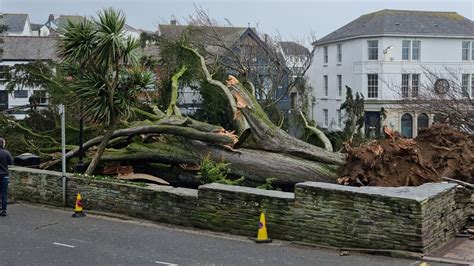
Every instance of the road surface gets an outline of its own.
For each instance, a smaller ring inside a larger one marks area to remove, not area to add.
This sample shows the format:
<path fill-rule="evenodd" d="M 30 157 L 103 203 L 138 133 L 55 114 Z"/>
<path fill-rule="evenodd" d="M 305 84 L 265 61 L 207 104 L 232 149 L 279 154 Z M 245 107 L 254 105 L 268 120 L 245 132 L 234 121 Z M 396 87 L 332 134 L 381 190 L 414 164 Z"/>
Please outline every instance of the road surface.
<path fill-rule="evenodd" d="M 0 265 L 419 265 L 418 261 L 404 260 L 386 257 L 355 254 L 340 256 L 339 252 L 292 245 L 287 242 L 276 241 L 269 245 L 255 244 L 247 238 L 202 231 L 172 227 L 139 220 L 126 220 L 92 215 L 82 218 L 71 218 L 72 210 L 55 209 L 18 203 L 9 206 L 8 217 L 0 217 Z"/>

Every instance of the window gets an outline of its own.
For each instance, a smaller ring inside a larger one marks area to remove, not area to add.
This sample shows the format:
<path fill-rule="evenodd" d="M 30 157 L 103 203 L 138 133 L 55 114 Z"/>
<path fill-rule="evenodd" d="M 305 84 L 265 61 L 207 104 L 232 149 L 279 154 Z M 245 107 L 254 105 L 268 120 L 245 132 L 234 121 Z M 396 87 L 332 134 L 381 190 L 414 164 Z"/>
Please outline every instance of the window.
<path fill-rule="evenodd" d="M 326 128 L 329 124 L 329 120 L 328 109 L 323 109 L 324 117 L 324 126 L 326 126 Z"/>
<path fill-rule="evenodd" d="M 427 114 L 423 113 L 419 115 L 417 119 L 417 124 L 418 132 L 420 132 L 420 129 L 427 128 L 429 127 L 429 119 Z"/>
<path fill-rule="evenodd" d="M 378 60 L 378 40 L 370 40 L 372 41 L 368 41 L 368 60 Z"/>
<path fill-rule="evenodd" d="M 408 40 L 403 40 L 402 43 L 402 60 L 420 60 L 420 55 L 421 41 L 413 40 L 414 41 Z"/>
<path fill-rule="evenodd" d="M 420 60 L 420 51 L 421 41 L 412 41 L 412 60 Z"/>
<path fill-rule="evenodd" d="M 42 90 L 35 90 L 33 93 L 33 97 L 35 97 L 37 105 L 38 104 L 47 104 L 48 102 L 47 94 L 46 91 Z"/>
<path fill-rule="evenodd" d="M 342 44 L 337 44 L 337 62 L 340 63 L 342 62 Z"/>
<path fill-rule="evenodd" d="M 468 97 L 469 87 L 469 81 L 470 75 L 468 74 L 462 74 L 462 79 L 461 77 L 462 85 L 462 96 L 464 97 Z"/>
<path fill-rule="evenodd" d="M 339 109 L 337 109 L 337 117 L 338 127 L 341 128 L 342 128 L 342 117 L 341 110 Z"/>
<path fill-rule="evenodd" d="M 9 67 L 4 65 L 0 65 L 0 84 L 1 84 L 5 83 L 6 80 L 8 75 L 8 71 Z"/>
<path fill-rule="evenodd" d="M 416 97 L 415 98 L 419 96 L 419 79 L 420 75 L 418 74 L 412 74 L 412 97 Z"/>
<path fill-rule="evenodd" d="M 14 93 L 14 97 L 17 98 L 28 98 L 28 91 L 26 90 L 15 90 Z"/>
<path fill-rule="evenodd" d="M 471 41 L 463 41 L 462 44 L 462 60 L 468 60 L 469 58 L 470 42 Z"/>
<path fill-rule="evenodd" d="M 406 98 L 410 97 L 410 90 L 411 92 L 411 97 L 418 97 L 419 93 L 419 74 L 402 74 L 401 90 L 401 94 L 402 98 Z"/>
<path fill-rule="evenodd" d="M 471 97 L 474 97 L 474 74 L 472 75 L 471 76 Z"/>
<path fill-rule="evenodd" d="M 409 40 L 403 40 L 402 43 L 402 60 L 409 60 L 410 56 L 410 45 L 411 41 Z"/>
<path fill-rule="evenodd" d="M 342 75 L 337 75 L 337 80 L 338 92 L 338 96 L 341 97 L 342 95 Z"/>
<path fill-rule="evenodd" d="M 401 90 L 402 96 L 403 98 L 407 98 L 409 95 L 409 80 L 410 74 L 402 74 L 402 83 Z"/>
<path fill-rule="evenodd" d="M 378 98 L 378 74 L 368 74 L 368 92 L 367 94 L 368 98 Z"/>
<path fill-rule="evenodd" d="M 327 64 L 328 62 L 328 48 L 326 45 L 324 48 L 324 64 Z"/>
<path fill-rule="evenodd" d="M 473 41 L 469 44 L 471 44 L 471 60 L 474 60 L 474 41 Z"/>
<path fill-rule="evenodd" d="M 324 75 L 324 96 L 326 96 L 327 98 L 328 94 L 328 76 L 326 75 Z"/>
<path fill-rule="evenodd" d="M 411 115 L 407 113 L 406 113 L 402 116 L 401 121 L 401 131 L 402 135 L 408 138 L 412 138 L 413 134 L 413 119 Z"/>

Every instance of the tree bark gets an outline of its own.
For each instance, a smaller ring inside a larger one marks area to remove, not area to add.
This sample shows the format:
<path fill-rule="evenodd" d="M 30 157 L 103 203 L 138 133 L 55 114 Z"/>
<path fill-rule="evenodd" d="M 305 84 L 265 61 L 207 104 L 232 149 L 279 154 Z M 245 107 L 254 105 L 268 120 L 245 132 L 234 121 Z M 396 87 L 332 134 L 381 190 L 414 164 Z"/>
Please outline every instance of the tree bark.
<path fill-rule="evenodd" d="M 167 143 L 133 144 L 124 149 L 116 150 L 108 149 L 104 154 L 102 161 L 125 161 L 130 163 L 137 162 L 158 162 L 170 164 L 179 164 L 183 163 L 192 164 L 199 164 L 204 157 L 208 156 L 215 161 L 223 161 L 229 164 L 229 169 L 232 174 L 237 175 L 245 176 L 246 179 L 261 183 L 265 183 L 268 178 L 275 178 L 274 183 L 280 185 L 292 185 L 299 182 L 309 181 L 330 182 L 336 182 L 338 167 L 322 163 L 315 162 L 277 153 L 242 148 L 237 151 L 232 151 L 219 146 L 208 144 L 200 141 L 190 140 L 183 141 L 178 138 L 174 139 L 170 138 Z"/>
<path fill-rule="evenodd" d="M 172 83 L 171 85 L 172 89 L 171 94 L 171 98 L 169 106 L 167 109 L 166 114 L 168 116 L 174 114 L 178 116 L 182 116 L 180 110 L 177 106 L 178 90 L 178 82 L 182 75 L 186 72 L 187 68 L 183 65 L 180 70 L 180 71 L 173 75 L 171 79 Z"/>
<path fill-rule="evenodd" d="M 112 123 L 108 128 L 105 134 L 100 141 L 100 144 L 90 163 L 85 172 L 85 174 L 90 175 L 94 172 L 105 149 L 114 132 L 115 126 L 116 128 L 116 123 Z"/>
<path fill-rule="evenodd" d="M 316 127 L 310 126 L 307 121 L 305 116 L 301 110 L 300 109 L 299 113 L 301 117 L 302 118 L 306 128 L 316 135 L 321 141 L 322 142 L 326 150 L 330 152 L 333 152 L 333 148 L 331 143 L 330 141 L 323 132 Z"/>

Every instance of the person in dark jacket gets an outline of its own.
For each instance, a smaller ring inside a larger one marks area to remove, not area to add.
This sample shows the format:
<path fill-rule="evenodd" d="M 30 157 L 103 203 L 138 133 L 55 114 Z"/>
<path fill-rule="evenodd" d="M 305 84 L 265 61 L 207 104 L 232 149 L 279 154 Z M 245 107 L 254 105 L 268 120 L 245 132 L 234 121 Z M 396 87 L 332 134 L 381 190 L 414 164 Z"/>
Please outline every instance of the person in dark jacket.
<path fill-rule="evenodd" d="M 1 199 L 2 203 L 1 205 L 0 216 L 6 216 L 7 204 L 8 186 L 9 180 L 9 176 L 8 165 L 12 165 L 13 163 L 13 159 L 11 154 L 8 150 L 4 149 L 6 144 L 5 139 L 1 138 L 0 139 L 0 187 Z"/>

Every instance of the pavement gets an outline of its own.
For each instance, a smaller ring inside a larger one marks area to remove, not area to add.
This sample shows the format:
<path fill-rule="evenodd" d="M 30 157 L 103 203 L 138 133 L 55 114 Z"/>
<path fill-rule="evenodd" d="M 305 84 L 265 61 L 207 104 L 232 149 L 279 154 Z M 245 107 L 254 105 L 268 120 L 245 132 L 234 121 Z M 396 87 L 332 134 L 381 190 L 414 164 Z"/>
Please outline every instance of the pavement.
<path fill-rule="evenodd" d="M 455 262 L 462 263 L 466 263 L 474 265 L 474 240 L 469 240 L 471 239 L 464 237 L 456 238 L 446 244 L 439 249 L 435 251 L 430 254 L 428 254 L 428 258 L 438 258 L 438 261 Z"/>
<path fill-rule="evenodd" d="M 19 203 L 9 206 L 7 217 L 0 217 L 0 265 L 357 265 L 421 265 L 421 261 L 352 253 L 342 256 L 339 251 L 294 245 L 288 242 L 275 241 L 271 244 L 256 244 L 247 238 L 205 231 L 194 230 L 137 220 L 126 220 L 89 214 L 83 218 L 71 218 L 72 210 L 56 209 L 47 207 Z M 429 263 L 429 265 L 446 265 L 441 263 Z"/>

